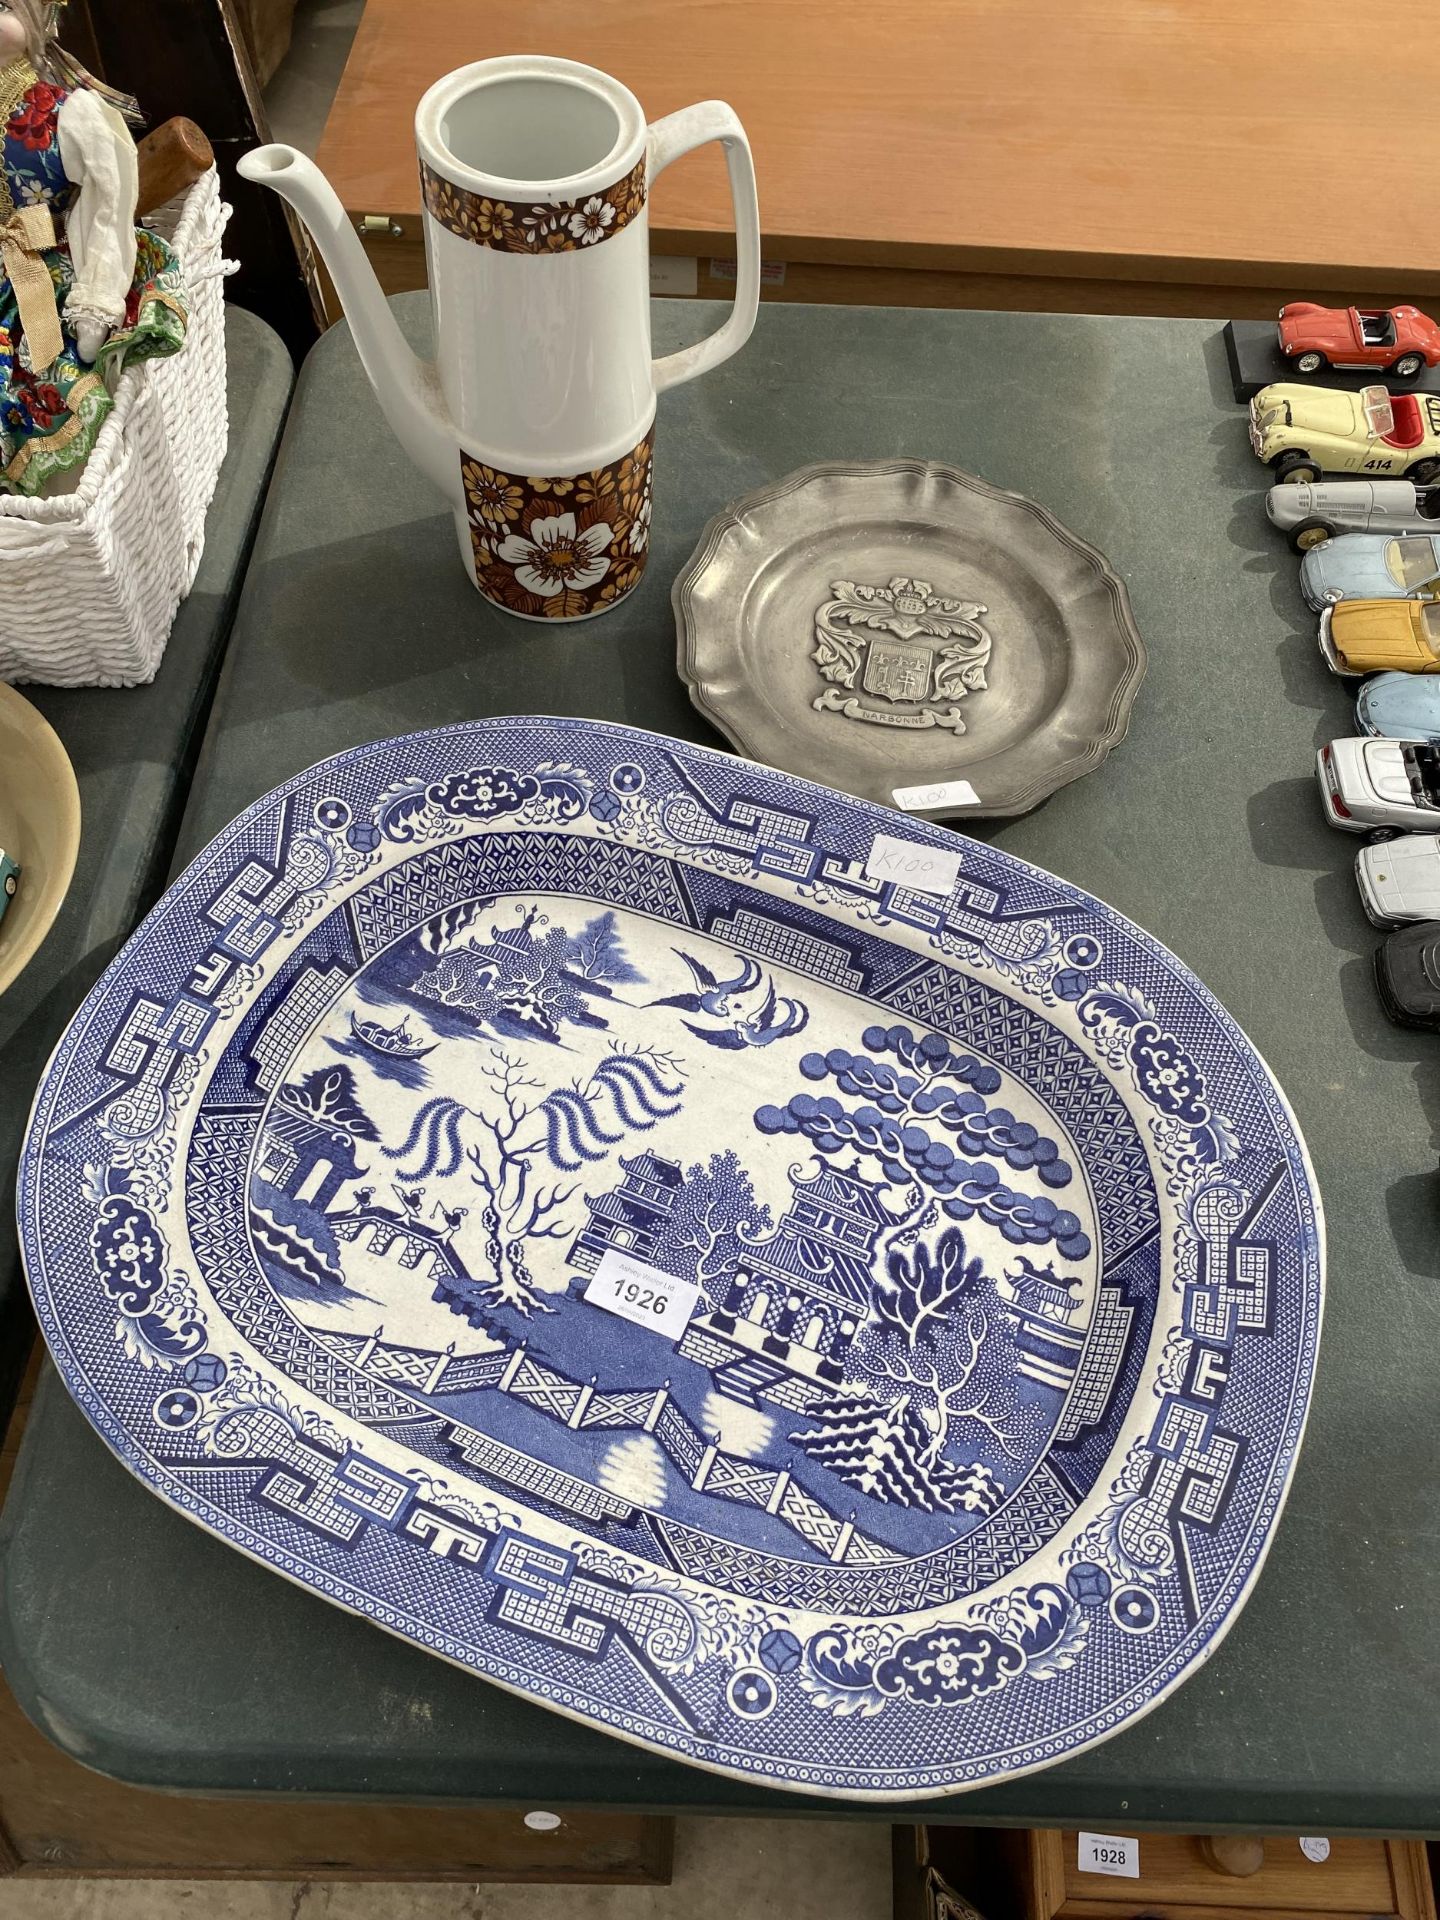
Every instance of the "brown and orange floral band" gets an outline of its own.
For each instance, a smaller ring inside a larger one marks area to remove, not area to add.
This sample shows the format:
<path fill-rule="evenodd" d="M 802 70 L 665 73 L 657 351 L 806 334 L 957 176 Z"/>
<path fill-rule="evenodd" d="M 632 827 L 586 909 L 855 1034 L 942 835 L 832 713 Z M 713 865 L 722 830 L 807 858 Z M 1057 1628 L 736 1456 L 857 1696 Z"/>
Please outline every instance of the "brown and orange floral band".
<path fill-rule="evenodd" d="M 628 594 L 640 581 L 648 555 L 651 502 L 652 443 L 649 435 L 620 460 L 578 475 L 556 478 L 511 476 L 472 458 L 462 457 L 462 472 L 477 584 L 487 598 L 513 611 L 544 618 L 578 618 L 604 609 Z"/>
<path fill-rule="evenodd" d="M 604 191 L 569 202 L 511 203 L 478 194 L 449 182 L 421 161 L 421 175 L 425 207 L 438 223 L 464 240 L 514 254 L 576 251 L 616 237 L 640 214 L 646 203 L 646 161 L 643 156 L 633 169 Z"/>

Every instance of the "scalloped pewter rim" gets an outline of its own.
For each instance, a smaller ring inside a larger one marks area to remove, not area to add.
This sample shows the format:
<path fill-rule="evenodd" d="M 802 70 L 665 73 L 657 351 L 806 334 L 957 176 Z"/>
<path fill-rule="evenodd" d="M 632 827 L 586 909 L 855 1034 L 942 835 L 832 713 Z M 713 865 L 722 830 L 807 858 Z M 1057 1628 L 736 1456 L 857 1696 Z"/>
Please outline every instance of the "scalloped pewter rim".
<path fill-rule="evenodd" d="M 746 516 L 818 481 L 864 477 L 908 476 L 946 483 L 1027 513 L 1094 570 L 1109 596 L 1127 661 L 1113 691 L 1103 727 L 1082 751 L 1055 762 L 1038 778 L 992 802 L 972 807 L 906 810 L 905 817 L 939 822 L 961 816 L 968 819 L 1014 817 L 1030 811 L 1055 791 L 1095 770 L 1127 734 L 1131 710 L 1148 666 L 1148 651 L 1134 618 L 1126 585 L 1100 550 L 1070 530 L 1046 508 L 1023 494 L 1004 489 L 942 462 L 910 458 L 867 461 L 832 460 L 809 464 L 728 504 L 708 521 L 692 554 L 674 580 L 671 597 L 677 632 L 677 672 L 686 686 L 693 706 L 742 754 L 762 765 L 775 765 L 727 714 L 697 666 L 698 618 L 694 603 L 697 585 Z M 874 804 L 893 808 L 892 790 L 869 789 L 859 782 L 841 789 Z M 815 775 L 788 764 L 782 770 L 812 781 Z"/>

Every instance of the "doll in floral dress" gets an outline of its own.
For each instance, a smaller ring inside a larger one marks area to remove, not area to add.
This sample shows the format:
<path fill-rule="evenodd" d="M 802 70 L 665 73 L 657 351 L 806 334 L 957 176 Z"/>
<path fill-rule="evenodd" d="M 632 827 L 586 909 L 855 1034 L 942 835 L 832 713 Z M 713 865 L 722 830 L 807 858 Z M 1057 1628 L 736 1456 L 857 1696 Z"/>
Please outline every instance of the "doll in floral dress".
<path fill-rule="evenodd" d="M 0 491 L 34 496 L 85 460 L 112 405 L 112 383 L 127 362 L 177 352 L 184 342 L 188 306 L 176 257 L 163 239 L 135 225 L 137 166 L 135 146 L 121 109 L 134 106 L 94 81 L 55 41 L 55 0 L 0 0 Z"/>

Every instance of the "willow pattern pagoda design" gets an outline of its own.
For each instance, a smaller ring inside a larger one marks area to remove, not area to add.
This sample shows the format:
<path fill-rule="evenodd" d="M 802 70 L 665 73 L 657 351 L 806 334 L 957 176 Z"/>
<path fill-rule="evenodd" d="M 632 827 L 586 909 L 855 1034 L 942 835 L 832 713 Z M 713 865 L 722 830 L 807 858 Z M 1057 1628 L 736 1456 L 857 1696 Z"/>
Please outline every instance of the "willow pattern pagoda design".
<path fill-rule="evenodd" d="M 807 1178 L 791 1169 L 792 1202 L 772 1233 L 745 1244 L 748 1255 L 707 1287 L 708 1306 L 696 1314 L 680 1343 L 679 1353 L 712 1371 L 715 1387 L 747 1405 L 766 1399 L 798 1411 L 844 1379 L 843 1360 L 869 1315 L 878 1236 L 895 1221 L 880 1199 L 881 1185 L 822 1161 Z M 653 1249 L 674 1206 L 681 1176 L 679 1166 L 647 1153 L 623 1162 L 627 1177 L 619 1186 L 587 1200 L 590 1218 L 570 1249 L 567 1262 L 588 1277 L 608 1247 L 617 1247 L 643 1259 Z"/>

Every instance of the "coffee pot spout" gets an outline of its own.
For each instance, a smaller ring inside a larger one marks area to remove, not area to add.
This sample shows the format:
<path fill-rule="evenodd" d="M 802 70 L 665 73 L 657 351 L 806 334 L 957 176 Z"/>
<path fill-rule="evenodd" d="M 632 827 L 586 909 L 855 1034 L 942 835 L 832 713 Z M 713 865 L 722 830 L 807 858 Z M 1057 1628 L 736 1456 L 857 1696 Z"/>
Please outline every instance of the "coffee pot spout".
<path fill-rule="evenodd" d="M 435 363 L 421 360 L 406 343 L 354 228 L 333 188 L 312 161 L 292 147 L 275 142 L 252 150 L 238 162 L 238 172 L 249 181 L 272 188 L 294 209 L 309 231 L 338 293 L 364 368 L 390 426 L 412 461 L 449 499 L 455 497 L 461 476 L 457 436 L 447 415 Z"/>

